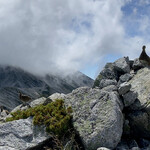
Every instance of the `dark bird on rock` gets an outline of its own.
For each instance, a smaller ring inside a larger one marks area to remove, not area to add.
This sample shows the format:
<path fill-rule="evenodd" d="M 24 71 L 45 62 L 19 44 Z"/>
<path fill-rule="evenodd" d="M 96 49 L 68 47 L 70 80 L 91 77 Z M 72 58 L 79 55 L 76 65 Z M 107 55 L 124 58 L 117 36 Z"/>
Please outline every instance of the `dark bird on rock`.
<path fill-rule="evenodd" d="M 27 104 L 27 101 L 28 103 L 31 99 L 32 101 L 31 97 L 30 97 L 26 95 L 24 95 L 20 92 L 19 91 L 19 96 L 20 100 L 24 103 L 22 104 Z"/>
<path fill-rule="evenodd" d="M 150 66 L 150 58 L 146 53 L 145 48 L 146 50 L 146 48 L 145 44 L 142 48 L 142 52 L 139 58 L 139 59 L 141 62 Z"/>

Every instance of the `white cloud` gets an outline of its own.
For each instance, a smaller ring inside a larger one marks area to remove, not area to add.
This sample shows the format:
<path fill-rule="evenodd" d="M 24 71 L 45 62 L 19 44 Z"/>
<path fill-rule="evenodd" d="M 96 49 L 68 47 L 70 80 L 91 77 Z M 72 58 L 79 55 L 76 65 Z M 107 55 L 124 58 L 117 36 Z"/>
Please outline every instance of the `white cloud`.
<path fill-rule="evenodd" d="M 150 1 L 148 0 L 139 0 L 139 4 L 142 5 L 149 5 L 150 3 Z"/>
<path fill-rule="evenodd" d="M 98 63 L 107 55 L 111 53 L 116 54 L 124 55 L 128 54 L 127 49 L 129 49 L 131 55 L 136 55 L 132 49 L 136 50 L 138 44 L 135 44 L 137 40 L 143 41 L 143 39 L 138 37 L 131 40 L 130 38 L 126 39 L 126 33 L 121 21 L 123 14 L 120 8 L 128 1 L 116 0 L 67 0 L 57 0 L 53 1 L 47 0 L 27 0 L 23 1 L 19 0 L 0 0 L 0 43 L 1 47 L 0 52 L 0 63 L 16 65 L 29 71 L 38 72 L 55 72 L 56 68 L 63 69 L 80 69 L 87 64 Z"/>

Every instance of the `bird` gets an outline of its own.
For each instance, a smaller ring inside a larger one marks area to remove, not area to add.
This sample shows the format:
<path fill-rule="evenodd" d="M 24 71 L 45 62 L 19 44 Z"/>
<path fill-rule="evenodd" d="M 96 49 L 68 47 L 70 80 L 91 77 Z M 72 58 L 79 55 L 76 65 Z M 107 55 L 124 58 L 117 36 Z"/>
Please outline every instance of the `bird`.
<path fill-rule="evenodd" d="M 23 103 L 23 105 L 27 105 L 27 101 L 28 102 L 33 99 L 30 98 L 32 97 L 30 97 L 26 95 L 23 95 L 20 91 L 19 93 L 19 98 Z M 30 104 L 28 104 L 28 105 L 29 105 Z"/>
<path fill-rule="evenodd" d="M 142 48 L 142 53 L 140 54 L 139 61 L 140 59 L 141 63 L 146 64 L 150 66 L 150 58 L 146 53 L 145 48 L 146 50 L 146 48 L 145 44 Z"/>

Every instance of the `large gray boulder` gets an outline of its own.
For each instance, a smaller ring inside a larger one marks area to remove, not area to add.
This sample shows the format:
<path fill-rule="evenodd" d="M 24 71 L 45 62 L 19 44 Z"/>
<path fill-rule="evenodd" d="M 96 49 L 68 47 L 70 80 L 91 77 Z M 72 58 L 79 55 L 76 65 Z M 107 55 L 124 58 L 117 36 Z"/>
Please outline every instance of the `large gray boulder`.
<path fill-rule="evenodd" d="M 78 132 L 81 139 L 84 145 L 86 150 L 95 150 L 100 147 L 106 147 L 112 149 L 116 147 L 116 146 L 119 142 L 122 134 L 123 120 L 122 110 L 121 109 L 123 104 L 120 100 L 118 95 L 117 92 L 108 92 L 103 90 L 97 89 L 93 89 L 86 87 L 82 87 L 75 90 L 71 93 L 66 95 L 65 100 L 65 104 L 68 106 L 72 106 L 73 112 L 73 125 L 76 131 Z"/>
<path fill-rule="evenodd" d="M 122 95 L 126 94 L 131 88 L 131 84 L 130 84 L 126 82 L 125 82 L 121 84 L 120 85 L 118 89 L 119 94 Z"/>
<path fill-rule="evenodd" d="M 65 98 L 65 94 L 61 93 L 55 93 L 51 95 L 47 98 L 50 99 L 53 101 L 55 101 L 57 99 L 64 99 Z"/>
<path fill-rule="evenodd" d="M 6 123 L 4 123 L 0 124 L 0 150 L 24 150 L 38 147 L 42 144 L 51 137 L 45 132 L 45 127 L 41 126 L 33 126 L 32 119 L 33 118 L 29 118 L 27 119 L 22 119 Z"/>
<path fill-rule="evenodd" d="M 150 119 L 149 117 L 150 113 L 150 69 L 145 67 L 137 71 L 137 74 L 127 83 L 131 84 L 131 90 L 137 93 L 137 98 L 133 104 L 129 106 L 131 108 L 129 109 L 135 110 L 127 116 L 129 116 L 130 125 L 134 135 L 142 137 L 150 138 L 150 123 L 149 125 Z"/>
<path fill-rule="evenodd" d="M 117 81 L 115 79 L 111 80 L 113 79 L 102 79 L 100 82 L 99 87 L 102 88 L 112 85 L 117 85 Z"/>
<path fill-rule="evenodd" d="M 125 107 L 127 107 L 134 103 L 138 95 L 136 92 L 130 91 L 129 92 L 123 95 L 123 99 Z"/>
<path fill-rule="evenodd" d="M 115 70 L 119 71 L 117 72 L 126 73 L 130 73 L 130 65 L 129 58 L 128 57 L 124 57 L 122 58 L 121 58 L 117 60 L 114 62 L 114 66 Z"/>
<path fill-rule="evenodd" d="M 143 68 L 141 69 L 137 72 L 137 74 L 127 83 L 131 84 L 131 91 L 133 91 L 137 93 L 138 94 L 138 98 L 137 96 L 139 102 L 140 102 L 139 108 L 137 109 L 142 109 L 143 107 L 148 108 L 150 107 L 149 103 L 150 105 L 150 69 L 148 68 Z"/>
<path fill-rule="evenodd" d="M 116 80 L 118 77 L 117 78 L 117 73 L 114 68 L 114 64 L 112 63 L 107 63 L 103 69 L 99 74 L 95 80 L 94 83 L 93 87 L 99 87 L 100 83 L 101 80 L 104 79 L 109 79 L 114 80 L 112 79 Z"/>
<path fill-rule="evenodd" d="M 127 73 L 125 74 L 120 76 L 118 83 L 119 86 L 120 84 L 128 81 L 133 77 L 131 74 Z"/>

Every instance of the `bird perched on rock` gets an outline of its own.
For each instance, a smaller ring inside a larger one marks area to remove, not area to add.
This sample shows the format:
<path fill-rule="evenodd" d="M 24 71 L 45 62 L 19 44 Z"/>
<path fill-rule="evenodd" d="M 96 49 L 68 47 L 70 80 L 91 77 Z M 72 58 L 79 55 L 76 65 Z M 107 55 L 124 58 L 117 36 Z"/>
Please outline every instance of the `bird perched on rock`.
<path fill-rule="evenodd" d="M 20 91 L 19 93 L 19 98 L 23 103 L 23 105 L 27 105 L 27 101 L 28 102 L 33 99 L 30 98 L 32 97 L 30 97 L 26 95 L 23 95 Z M 29 105 L 30 104 L 28 104 L 28 105 Z"/>
<path fill-rule="evenodd" d="M 150 58 L 146 53 L 145 48 L 146 50 L 146 48 L 145 44 L 142 48 L 142 53 L 140 55 L 139 59 L 141 62 L 142 63 L 150 66 Z"/>

